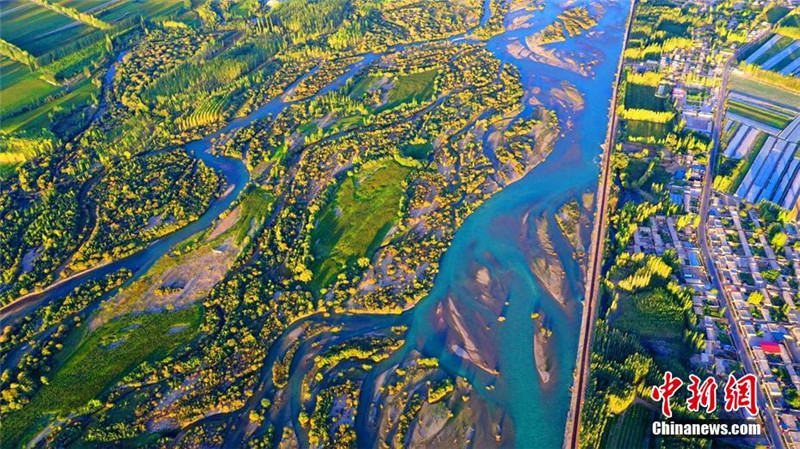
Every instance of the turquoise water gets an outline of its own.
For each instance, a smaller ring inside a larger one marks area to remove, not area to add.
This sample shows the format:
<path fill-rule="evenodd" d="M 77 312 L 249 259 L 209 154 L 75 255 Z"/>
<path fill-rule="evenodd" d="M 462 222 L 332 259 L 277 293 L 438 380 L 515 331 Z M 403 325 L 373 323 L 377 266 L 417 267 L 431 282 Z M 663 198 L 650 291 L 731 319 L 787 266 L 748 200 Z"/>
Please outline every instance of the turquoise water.
<path fill-rule="evenodd" d="M 491 40 L 487 46 L 500 60 L 518 67 L 526 91 L 538 87 L 543 93 L 567 80 L 583 94 L 585 108 L 575 113 L 560 107 L 545 95 L 538 95 L 545 105 L 557 111 L 564 136 L 559 139 L 550 157 L 521 180 L 509 186 L 489 200 L 465 221 L 442 260 L 434 289 L 413 311 L 407 349 L 418 348 L 426 355 L 440 357 L 443 367 L 451 373 L 466 377 L 488 402 L 508 412 L 513 424 L 515 441 L 504 443 L 522 448 L 556 448 L 562 446 L 578 340 L 583 283 L 578 266 L 564 240 L 556 237 L 553 244 L 566 270 L 569 287 L 566 306 L 560 305 L 546 293 L 528 267 L 527 245 L 534 245 L 534 218 L 544 213 L 551 216 L 561 205 L 587 191 L 596 191 L 599 172 L 598 158 L 606 135 L 610 100 L 621 49 L 629 2 L 603 2 L 605 12 L 593 34 L 575 37 L 551 47 L 581 57 L 577 60 L 598 60 L 591 76 L 586 77 L 561 69 L 512 56 L 506 46 L 520 40 L 549 24 L 564 6 L 549 1 L 544 10 L 533 14 L 529 28 L 508 32 Z M 496 379 L 453 353 L 434 324 L 436 310 L 449 296 L 464 315 L 464 310 L 488 316 L 489 330 L 471 328 L 469 332 L 478 339 L 488 338 L 500 373 Z M 534 327 L 530 315 L 534 310 L 543 312 L 553 333 L 553 378 L 542 388 L 535 367 L 532 348 Z M 492 278 L 502 284 L 508 303 L 504 310 L 505 322 L 496 325 L 496 319 L 467 286 L 474 283 L 475 271 L 473 261 L 488 268 Z M 583 4 L 588 6 L 588 2 L 571 2 L 570 6 Z M 527 106 L 522 116 L 530 114 L 532 108 Z M 508 24 L 521 12 L 507 18 Z M 569 121 L 573 123 L 571 129 L 564 126 Z M 494 384 L 493 391 L 483 387 Z M 530 217 L 523 225 L 526 214 Z"/>
<path fill-rule="evenodd" d="M 374 442 L 367 420 L 375 379 L 380 372 L 407 357 L 413 349 L 441 359 L 441 366 L 451 374 L 466 377 L 492 409 L 506 411 L 515 439 L 503 441 L 505 445 L 526 448 L 559 448 L 562 444 L 580 323 L 580 303 L 584 289 L 579 268 L 563 238 L 556 234 L 553 243 L 567 274 L 567 304 L 562 306 L 547 294 L 529 269 L 530 251 L 536 243 L 534 217 L 551 216 L 561 205 L 587 191 L 596 191 L 599 172 L 598 158 L 606 132 L 608 109 L 630 1 L 602 2 L 604 15 L 592 33 L 550 46 L 580 61 L 597 61 L 590 76 L 583 76 L 563 69 L 514 57 L 507 47 L 549 24 L 565 7 L 563 3 L 548 2 L 543 11 L 532 12 L 527 27 L 505 33 L 488 41 L 487 48 L 505 63 L 518 67 L 526 93 L 524 109 L 517 120 L 528 118 L 534 109 L 528 102 L 535 88 L 541 93 L 535 95 L 543 104 L 557 112 L 563 133 L 549 158 L 520 180 L 491 198 L 465 221 L 442 260 L 433 291 L 412 310 L 400 316 L 313 317 L 308 319 L 337 323 L 346 329 L 333 340 L 396 324 L 409 324 L 408 345 L 366 376 L 356 419 L 360 445 L 368 447 Z M 234 201 L 250 177 L 240 160 L 212 155 L 209 150 L 218 133 L 185 146 L 190 153 L 219 171 L 234 189 L 215 201 L 198 221 L 154 243 L 135 255 L 79 276 L 0 315 L 4 319 L 24 313 L 28 309 L 65 294 L 79 284 L 124 267 L 140 275 L 173 246 L 209 226 Z M 468 326 L 468 334 L 476 340 L 500 375 L 493 376 L 453 352 L 446 336 L 453 331 L 437 321 L 436 312 L 449 298 L 470 324 L 489 324 Z M 532 346 L 534 328 L 530 313 L 542 311 L 552 332 L 553 369 L 551 382 L 542 387 L 535 369 Z M 496 298 L 506 320 L 499 324 L 496 307 L 489 307 L 478 299 L 473 287 L 476 266 L 487 267 L 493 280 L 501 286 L 502 298 Z M 584 108 L 577 112 L 563 108 L 545 93 L 565 81 L 575 86 L 583 96 Z M 265 363 L 258 391 L 238 416 L 220 416 L 212 419 L 245 422 L 248 411 L 264 396 L 273 396 L 270 363 Z M 288 104 L 279 97 L 245 118 L 235 120 L 222 131 L 230 132 L 281 111 Z M 276 410 L 272 420 L 277 424 L 296 414 L 301 399 L 297 382 L 303 372 L 292 372 L 293 395 L 285 409 Z M 369 55 L 321 93 L 337 88 L 378 55 Z M 295 323 L 269 351 L 273 362 L 300 323 Z M 505 19 L 508 24 L 527 12 L 515 12 Z M 232 441 L 242 439 L 241 424 Z M 585 1 L 569 2 L 569 6 L 590 4 Z"/>

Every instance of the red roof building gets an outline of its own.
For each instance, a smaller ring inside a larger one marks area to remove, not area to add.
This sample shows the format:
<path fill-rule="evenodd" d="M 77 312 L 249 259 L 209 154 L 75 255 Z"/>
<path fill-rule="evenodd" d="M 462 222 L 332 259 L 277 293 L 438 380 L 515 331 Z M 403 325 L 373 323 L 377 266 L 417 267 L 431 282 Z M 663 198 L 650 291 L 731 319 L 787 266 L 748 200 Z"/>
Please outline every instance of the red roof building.
<path fill-rule="evenodd" d="M 761 348 L 765 354 L 769 354 L 780 355 L 781 351 L 780 345 L 778 343 L 765 341 L 760 344 Z"/>

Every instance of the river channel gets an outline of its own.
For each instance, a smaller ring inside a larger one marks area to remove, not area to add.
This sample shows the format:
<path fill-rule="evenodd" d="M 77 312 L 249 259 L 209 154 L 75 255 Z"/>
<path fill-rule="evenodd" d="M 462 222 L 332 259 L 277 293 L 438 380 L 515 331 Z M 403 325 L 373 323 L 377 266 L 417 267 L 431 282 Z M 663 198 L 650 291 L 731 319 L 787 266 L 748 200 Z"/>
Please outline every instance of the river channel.
<path fill-rule="evenodd" d="M 490 40 L 487 47 L 500 59 L 519 68 L 526 93 L 526 108 L 520 119 L 531 113 L 529 102 L 532 92 L 547 92 L 566 81 L 576 87 L 583 97 L 584 106 L 581 111 L 568 110 L 547 96 L 539 96 L 542 103 L 558 113 L 563 135 L 546 161 L 490 199 L 466 220 L 443 257 L 433 290 L 413 311 L 406 350 L 417 349 L 425 355 L 439 357 L 441 364 L 448 372 L 466 377 L 489 401 L 509 414 L 514 430 L 514 440 L 508 444 L 520 448 L 558 448 L 562 446 L 579 333 L 584 285 L 580 270 L 565 240 L 554 239 L 554 247 L 565 266 L 569 291 L 565 307 L 552 299 L 531 272 L 525 246 L 534 243 L 526 237 L 536 233 L 534 221 L 530 217 L 553 215 L 560 206 L 586 192 L 596 192 L 600 168 L 598 163 L 607 130 L 609 108 L 630 4 L 628 0 L 599 2 L 605 13 L 591 33 L 569 39 L 552 47 L 581 61 L 595 61 L 588 76 L 515 56 L 509 48 L 552 22 L 565 6 L 557 2 L 546 2 L 544 9 L 533 13 L 515 12 L 505 19 L 507 27 L 521 16 L 531 15 L 522 28 L 507 32 Z M 468 364 L 448 347 L 434 327 L 434 314 L 441 303 L 449 298 L 462 310 L 481 309 L 473 292 L 463 287 L 475 282 L 473 261 L 488 268 L 492 278 L 500 278 L 507 292 L 504 322 L 488 333 L 500 375 L 490 377 Z M 535 310 L 544 313 L 553 332 L 553 361 L 555 373 L 545 387 L 538 378 L 531 348 L 534 331 L 531 315 Z M 590 6 L 590 2 L 569 2 L 569 6 Z"/>
<path fill-rule="evenodd" d="M 610 101 L 630 0 L 611 0 L 593 3 L 583 0 L 567 2 L 547 1 L 542 11 L 513 11 L 505 20 L 510 30 L 487 41 L 487 48 L 503 62 L 518 68 L 525 91 L 525 107 L 516 120 L 528 119 L 534 110 L 534 98 L 557 113 L 562 133 L 549 157 L 520 180 L 493 196 L 466 220 L 443 257 L 433 290 L 411 311 L 395 317 L 363 317 L 364 326 L 371 326 L 375 320 L 409 325 L 406 345 L 381 366 L 392 366 L 413 351 L 440 358 L 441 365 L 448 373 L 465 377 L 490 405 L 504 411 L 512 422 L 514 439 L 504 444 L 522 448 L 558 448 L 562 444 L 578 341 L 583 283 L 581 272 L 565 239 L 554 238 L 553 246 L 566 271 L 568 289 L 564 306 L 552 299 L 531 271 L 526 245 L 535 244 L 535 221 L 529 217 L 552 216 L 561 205 L 597 188 L 601 147 L 606 134 Z M 222 175 L 229 187 L 198 220 L 160 239 L 134 255 L 72 277 L 1 310 L 0 319 L 11 319 L 27 313 L 30 309 L 66 294 L 79 285 L 125 267 L 133 271 L 136 279 L 177 244 L 208 227 L 234 202 L 249 180 L 249 172 L 240 160 L 210 153 L 216 139 L 271 115 L 276 115 L 290 104 L 285 94 L 259 108 L 246 117 L 235 119 L 219 132 L 185 145 L 186 150 Z M 483 338 L 489 343 L 499 374 L 491 376 L 469 364 L 447 344 L 434 316 L 445 301 L 452 301 L 463 310 L 483 311 L 469 285 L 475 281 L 475 264 L 484 267 L 506 292 L 503 323 L 492 327 Z M 524 44 L 526 38 L 551 23 L 568 6 L 582 5 L 603 11 L 599 24 L 588 33 L 550 46 L 562 54 L 591 65 L 588 76 L 522 57 L 514 49 Z M 553 332 L 553 376 L 546 385 L 538 381 L 532 348 L 534 328 L 530 315 L 540 311 L 548 317 L 548 326 Z M 574 86 L 583 98 L 583 108 L 568 108 L 547 93 L 565 82 Z M 359 70 L 381 55 L 370 54 L 318 94 L 340 87 Z M 370 398 L 371 391 L 364 391 L 361 398 Z M 358 418 L 368 413 L 360 408 Z M 357 326 L 359 320 L 347 320 Z M 264 390 L 269 386 L 267 375 Z"/>

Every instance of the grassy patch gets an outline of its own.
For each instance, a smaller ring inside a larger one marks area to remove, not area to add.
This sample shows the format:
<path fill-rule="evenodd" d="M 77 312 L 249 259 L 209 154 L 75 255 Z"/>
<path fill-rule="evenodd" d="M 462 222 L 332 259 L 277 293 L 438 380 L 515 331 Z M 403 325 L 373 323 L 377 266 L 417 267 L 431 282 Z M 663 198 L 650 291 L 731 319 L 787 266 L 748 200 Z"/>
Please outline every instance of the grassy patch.
<path fill-rule="evenodd" d="M 240 205 L 241 209 L 241 214 L 235 225 L 227 232 L 233 233 L 236 243 L 239 244 L 247 236 L 251 229 L 252 223 L 262 223 L 265 219 L 267 214 L 271 209 L 273 199 L 267 191 L 260 187 L 254 185 L 250 185 L 244 194 Z"/>
<path fill-rule="evenodd" d="M 769 9 L 766 13 L 766 17 L 769 23 L 774 24 L 784 17 L 791 10 L 784 6 L 775 5 Z"/>
<path fill-rule="evenodd" d="M 430 99 L 433 93 L 433 82 L 437 74 L 436 69 L 422 72 L 399 76 L 392 80 L 394 84 L 388 94 L 388 102 L 380 109 L 390 109 L 404 103 L 415 101 L 422 102 Z"/>
<path fill-rule="evenodd" d="M 745 162 L 737 165 L 737 169 L 733 173 L 733 180 L 727 193 L 734 193 L 738 189 L 747 173 L 750 169 L 762 147 L 763 147 L 769 135 L 762 132 L 756 139 L 753 146 L 746 157 L 741 160 Z"/>
<path fill-rule="evenodd" d="M 786 57 L 784 58 L 774 66 L 770 69 L 777 72 L 781 72 L 784 68 L 799 58 L 800 58 L 800 49 L 797 49 L 792 52 Z"/>
<path fill-rule="evenodd" d="M 369 256 L 395 221 L 400 201 L 404 194 L 403 183 L 410 170 L 390 160 L 382 160 L 365 164 L 357 174 L 347 178 L 339 185 L 334 198 L 320 213 L 318 221 L 311 235 L 312 250 L 315 260 L 312 270 L 314 274 L 313 282 L 316 287 L 325 287 L 345 267 L 354 265 L 359 257 Z"/>
<path fill-rule="evenodd" d="M 331 133 L 335 133 L 344 130 L 352 129 L 357 128 L 363 126 L 365 117 L 362 115 L 356 115 L 347 117 L 341 119 L 332 124 L 328 129 Z"/>
<path fill-rule="evenodd" d="M 361 76 L 352 86 L 348 94 L 351 98 L 360 99 L 378 80 L 378 78 L 370 76 Z"/>
<path fill-rule="evenodd" d="M 628 136 L 634 139 L 651 137 L 657 141 L 666 137 L 671 128 L 671 124 L 667 123 L 659 123 L 643 120 L 625 120 L 625 128 Z"/>
<path fill-rule="evenodd" d="M 666 32 L 668 37 L 689 37 L 690 35 L 689 31 L 690 21 L 678 21 L 667 19 L 662 19 L 657 26 L 656 30 Z"/>
<path fill-rule="evenodd" d="M 776 33 L 783 35 L 792 39 L 800 39 L 800 13 L 795 13 L 785 17 L 778 25 L 776 29 Z"/>
<path fill-rule="evenodd" d="M 79 340 L 71 351 L 65 348 L 60 366 L 50 380 L 22 410 L 8 415 L 4 421 L 2 437 L 3 447 L 13 442 L 20 442 L 26 431 L 34 431 L 33 424 L 42 424 L 46 415 L 63 415 L 86 404 L 90 400 L 99 397 L 108 388 L 142 362 L 160 360 L 177 348 L 185 345 L 193 336 L 202 318 L 200 307 L 192 307 L 174 313 L 146 314 L 121 318 L 87 334 L 79 332 Z M 185 329 L 171 333 L 169 329 L 179 325 L 189 325 Z"/>
<path fill-rule="evenodd" d="M 95 32 L 93 28 L 81 23 L 77 23 L 72 19 L 39 5 L 22 0 L 10 0 L 3 3 L 5 13 L 3 15 L 3 38 L 37 57 L 47 52 Z"/>
<path fill-rule="evenodd" d="M 729 159 L 724 156 L 720 157 L 719 168 L 714 179 L 714 189 L 732 194 L 738 189 L 747 173 L 770 135 L 761 131 L 747 154 L 741 159 Z"/>
<path fill-rule="evenodd" d="M 155 17 L 174 16 L 183 11 L 183 0 L 149 0 L 142 2 L 118 2 L 112 7 L 103 10 L 94 14 L 99 19 L 110 23 L 117 22 L 139 16 L 150 18 Z"/>

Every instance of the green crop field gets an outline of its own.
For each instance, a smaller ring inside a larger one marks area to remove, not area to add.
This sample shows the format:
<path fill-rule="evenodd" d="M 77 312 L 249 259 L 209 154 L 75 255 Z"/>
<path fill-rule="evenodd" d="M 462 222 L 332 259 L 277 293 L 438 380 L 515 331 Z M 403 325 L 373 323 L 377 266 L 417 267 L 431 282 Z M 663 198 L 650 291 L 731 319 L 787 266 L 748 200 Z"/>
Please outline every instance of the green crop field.
<path fill-rule="evenodd" d="M 776 23 L 790 12 L 790 9 L 784 6 L 779 6 L 777 5 L 770 8 L 766 13 L 766 17 L 769 23 L 773 24 Z"/>
<path fill-rule="evenodd" d="M 340 271 L 341 267 L 353 262 L 359 257 L 368 256 L 377 244 L 381 241 L 396 217 L 403 191 L 402 184 L 410 170 L 390 160 L 383 160 L 365 165 L 357 175 L 345 179 L 340 185 L 333 200 L 320 213 L 320 218 L 311 236 L 313 252 L 317 263 L 311 268 L 315 275 L 315 283 L 321 287 L 326 286 Z"/>
<path fill-rule="evenodd" d="M 674 338 L 680 338 L 679 332 L 683 322 L 683 310 L 669 295 L 665 290 L 653 290 L 655 291 L 640 294 L 636 294 L 620 299 L 619 309 L 612 322 L 613 326 L 628 332 L 635 333 L 643 337 Z"/>
<path fill-rule="evenodd" d="M 625 84 L 625 94 L 624 103 L 626 108 L 647 109 L 661 112 L 666 111 L 668 107 L 666 99 L 656 96 L 657 87 L 631 83 Z"/>
<path fill-rule="evenodd" d="M 62 6 L 69 7 L 81 12 L 95 13 L 98 10 L 103 10 L 102 6 L 109 4 L 113 5 L 113 4 L 117 2 L 109 2 L 109 0 L 56 0 L 52 3 L 56 3 Z"/>
<path fill-rule="evenodd" d="M 606 433 L 604 436 L 604 443 L 602 447 L 606 449 L 623 449 L 635 447 L 645 447 L 643 443 L 648 438 L 649 430 L 653 416 L 653 412 L 646 407 L 638 403 L 634 403 L 622 414 L 614 418 L 606 428 Z"/>
<path fill-rule="evenodd" d="M 793 117 L 782 114 L 776 111 L 760 108 L 750 104 L 730 100 L 728 103 L 728 111 L 743 117 L 751 119 L 781 130 L 785 128 L 790 122 Z"/>
<path fill-rule="evenodd" d="M 764 63 L 792 43 L 793 39 L 783 36 L 771 47 L 758 58 L 755 62 L 756 65 L 760 65 Z"/>
<path fill-rule="evenodd" d="M 641 1 L 630 10 L 601 2 L 470 0 L 0 0 L 0 186 L 0 302 L 8 311 L 0 328 L 0 446 L 7 448 L 293 447 L 349 447 L 368 441 L 402 447 L 558 447 L 565 431 L 547 420 L 570 413 L 563 397 L 571 380 L 562 372 L 576 357 L 558 343 L 583 288 L 581 264 L 592 251 L 588 229 L 595 218 L 608 225 L 594 327 L 578 363 L 582 398 L 570 431 L 585 448 L 671 447 L 674 441 L 649 434 L 648 423 L 661 415 L 649 393 L 667 370 L 686 380 L 707 345 L 700 313 L 722 316 L 712 294 L 700 309 L 676 238 L 691 242 L 703 217 L 680 204 L 717 141 L 694 125 L 693 110 L 708 111 L 728 69 L 776 84 L 770 91 L 782 106 L 759 95 L 731 95 L 730 111 L 745 115 L 722 136 L 725 147 L 743 135 L 761 147 L 767 132 L 743 132 L 755 119 L 778 127 L 800 113 L 797 98 L 780 92 L 798 80 L 742 62 L 732 69 L 727 60 L 757 35 L 779 35 L 764 22 L 786 23 L 786 11 L 761 2 L 721 2 L 709 8 L 675 0 Z M 773 205 L 758 212 L 772 241 L 794 246 L 788 213 Z M 717 179 L 738 183 L 757 150 L 739 160 L 720 158 Z M 607 194 L 608 214 L 593 216 L 599 154 L 609 169 L 599 181 Z M 541 32 L 555 22 L 561 43 L 550 42 Z M 680 419 L 697 416 L 674 402 Z M 448 325 L 464 337 L 460 343 L 447 336 Z M 720 341 L 731 342 L 722 322 Z"/>
<path fill-rule="evenodd" d="M 733 72 L 731 78 L 731 89 L 753 96 L 761 98 L 777 104 L 786 105 L 800 105 L 800 95 L 786 89 L 782 89 L 759 81 L 749 76 L 735 72 Z"/>
<path fill-rule="evenodd" d="M 54 100 L 29 111 L 4 121 L 0 127 L 3 131 L 9 133 L 24 128 L 35 130 L 46 128 L 50 125 L 51 120 L 47 115 L 54 110 L 66 110 L 86 104 L 91 98 L 99 96 L 99 90 L 88 81 L 84 81 L 70 92 Z"/>
<path fill-rule="evenodd" d="M 149 17 L 162 16 L 170 16 L 179 13 L 182 9 L 184 4 L 183 0 L 147 0 L 138 2 L 118 2 L 106 9 L 103 9 L 93 14 L 99 19 L 111 23 L 133 18 L 137 16 Z"/>
<path fill-rule="evenodd" d="M 23 0 L 11 0 L 4 3 L 5 10 L 2 14 L 3 25 L 0 37 L 27 51 L 35 56 L 39 56 L 70 42 L 97 32 L 96 29 L 46 8 Z"/>
<path fill-rule="evenodd" d="M 0 117 L 4 117 L 16 111 L 60 90 L 61 88 L 42 80 L 26 66 L 18 62 L 10 60 L 4 56 L 0 56 L 0 76 L 3 80 L 0 84 L 0 102 L 2 106 Z M 3 127 L 7 125 L 4 120 Z"/>
<path fill-rule="evenodd" d="M 794 13 L 787 16 L 777 24 L 776 32 L 783 35 L 793 39 L 800 39 L 800 13 Z"/>

